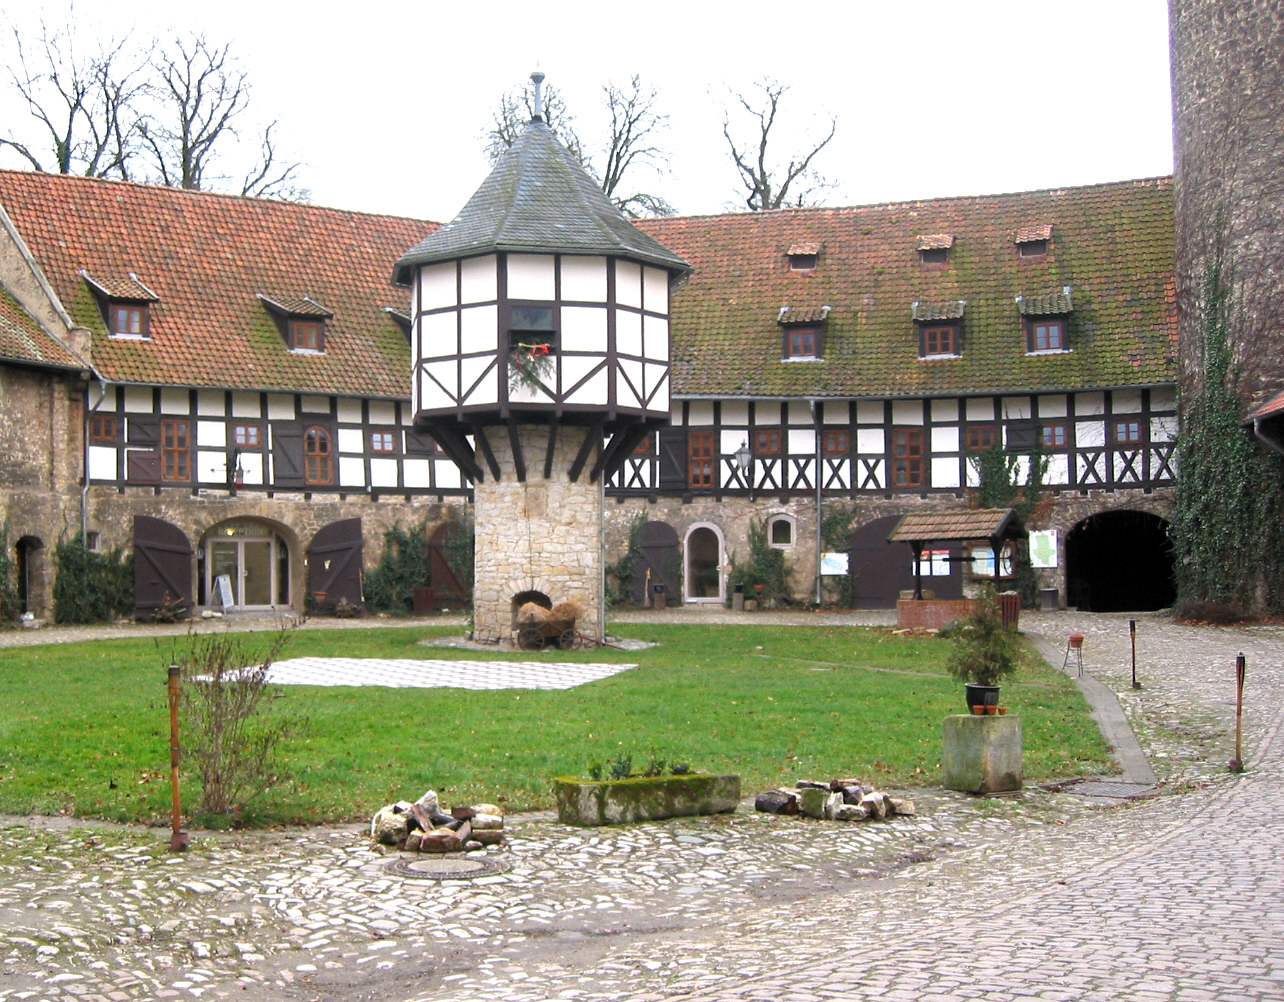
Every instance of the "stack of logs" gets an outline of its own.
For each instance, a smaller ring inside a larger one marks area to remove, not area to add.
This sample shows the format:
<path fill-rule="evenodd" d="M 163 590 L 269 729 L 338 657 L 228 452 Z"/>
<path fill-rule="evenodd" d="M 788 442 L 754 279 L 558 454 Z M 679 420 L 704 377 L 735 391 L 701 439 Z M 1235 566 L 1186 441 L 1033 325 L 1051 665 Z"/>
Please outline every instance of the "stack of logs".
<path fill-rule="evenodd" d="M 406 851 L 443 853 L 481 849 L 490 845 L 501 845 L 506 841 L 502 808 L 492 804 L 480 804 L 452 808 L 448 814 L 442 811 L 437 793 L 429 789 L 416 803 L 403 801 L 383 807 L 372 819 L 370 836 L 374 841 Z"/>
<path fill-rule="evenodd" d="M 756 810 L 768 813 L 796 815 L 827 820 L 856 821 L 871 819 L 884 820 L 895 815 L 914 815 L 915 809 L 913 801 L 892 797 L 854 779 L 836 779 L 829 782 L 803 780 L 796 782 L 796 789 L 774 789 L 758 795 L 755 801 Z"/>

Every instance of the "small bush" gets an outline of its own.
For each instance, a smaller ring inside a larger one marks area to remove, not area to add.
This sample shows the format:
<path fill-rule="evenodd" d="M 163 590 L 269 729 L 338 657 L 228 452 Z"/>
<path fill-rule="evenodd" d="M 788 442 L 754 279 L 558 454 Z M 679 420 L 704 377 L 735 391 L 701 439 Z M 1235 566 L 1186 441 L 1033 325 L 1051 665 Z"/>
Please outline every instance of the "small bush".
<path fill-rule="evenodd" d="M 278 759 L 281 744 L 301 729 L 304 720 L 272 706 L 280 691 L 267 684 L 268 671 L 288 640 L 288 630 L 279 630 L 265 646 L 256 650 L 253 642 L 230 634 L 188 636 L 185 650 L 175 651 L 170 663 L 181 666 L 183 681 L 183 752 L 198 771 L 202 789 L 198 812 L 215 816 L 240 815 L 246 804 L 286 778 L 279 770 Z"/>

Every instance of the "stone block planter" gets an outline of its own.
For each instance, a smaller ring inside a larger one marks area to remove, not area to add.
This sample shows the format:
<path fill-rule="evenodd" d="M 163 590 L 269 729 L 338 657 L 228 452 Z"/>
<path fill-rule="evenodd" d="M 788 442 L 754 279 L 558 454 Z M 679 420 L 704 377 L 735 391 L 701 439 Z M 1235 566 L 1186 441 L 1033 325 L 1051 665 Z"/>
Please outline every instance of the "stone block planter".
<path fill-rule="evenodd" d="M 553 782 L 559 820 L 567 824 L 591 826 L 730 812 L 735 810 L 741 798 L 739 774 L 698 774 L 640 777 L 618 780 L 587 780 L 574 777 L 560 777 Z"/>
<path fill-rule="evenodd" d="M 944 723 L 942 769 L 945 789 L 984 794 L 1020 790 L 1023 784 L 1023 738 L 1020 718 L 1012 715 L 958 715 L 946 717 Z"/>

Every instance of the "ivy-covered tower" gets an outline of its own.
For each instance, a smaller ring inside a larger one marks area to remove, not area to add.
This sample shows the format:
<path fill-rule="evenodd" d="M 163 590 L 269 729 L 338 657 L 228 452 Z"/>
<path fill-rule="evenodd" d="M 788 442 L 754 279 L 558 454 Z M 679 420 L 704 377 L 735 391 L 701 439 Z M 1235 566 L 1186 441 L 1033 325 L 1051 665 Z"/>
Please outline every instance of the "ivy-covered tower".
<path fill-rule="evenodd" d="M 538 90 L 544 75 L 536 73 L 535 115 L 456 218 L 407 253 L 396 266 L 396 279 L 412 288 L 412 393 L 416 424 L 430 433 L 473 483 L 476 515 L 474 629 L 480 639 L 503 640 L 512 637 L 517 609 L 528 600 L 546 605 L 571 600 L 582 606 L 579 630 L 600 637 L 604 629 L 603 483 L 647 437 L 669 421 L 669 319 L 671 294 L 690 266 L 628 221 L 544 123 Z"/>

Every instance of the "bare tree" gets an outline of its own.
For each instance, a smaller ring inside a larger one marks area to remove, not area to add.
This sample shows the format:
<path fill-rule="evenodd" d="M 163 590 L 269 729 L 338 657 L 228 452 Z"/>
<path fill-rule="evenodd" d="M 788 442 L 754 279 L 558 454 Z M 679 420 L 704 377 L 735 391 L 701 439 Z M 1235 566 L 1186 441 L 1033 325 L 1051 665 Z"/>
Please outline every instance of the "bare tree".
<path fill-rule="evenodd" d="M 745 203 L 752 212 L 815 204 L 820 193 L 834 186 L 812 168 L 813 159 L 832 141 L 836 131 L 836 118 L 831 117 L 829 132 L 805 154 L 790 157 L 786 165 L 772 159 L 768 151 L 782 100 L 789 87 L 768 78 L 754 84 L 762 93 L 762 103 L 756 104 L 742 94 L 734 95 L 737 101 L 755 122 L 752 138 L 740 143 L 733 137 L 730 112 L 724 112 L 724 136 L 746 192 Z"/>
<path fill-rule="evenodd" d="M 635 175 L 637 167 L 648 165 L 657 170 L 668 162 L 668 155 L 654 141 L 657 134 L 667 127 L 668 117 L 656 111 L 657 90 L 643 86 L 639 76 L 634 74 L 626 88 L 610 83 L 603 86 L 604 103 L 610 118 L 610 131 L 597 156 L 589 159 L 561 95 L 551 84 L 542 88 L 544 120 L 557 138 L 598 182 L 608 197 L 627 215 L 635 217 L 673 214 L 675 209 L 660 196 L 640 191 L 625 194 L 622 184 L 626 176 Z M 485 133 L 487 154 L 493 163 L 510 147 L 533 116 L 534 86 L 528 82 L 522 89 L 503 96 L 493 115 L 492 127 Z"/>
<path fill-rule="evenodd" d="M 620 190 L 621 182 L 632 167 L 645 164 L 657 169 L 668 164 L 668 154 L 653 142 L 654 137 L 667 128 L 668 116 L 656 111 L 657 91 L 653 88 L 644 88 L 637 74 L 631 77 L 627 90 L 608 83 L 603 89 L 611 121 L 609 138 L 604 150 L 604 158 L 600 175 L 603 190 L 625 214 L 632 217 L 674 214 L 674 208 L 661 197 L 642 192 L 625 195 Z"/>
<path fill-rule="evenodd" d="M 100 177 L 129 178 L 131 160 L 137 155 L 140 135 L 137 104 L 144 87 L 143 74 L 146 56 L 131 57 L 127 39 L 102 43 L 94 54 L 86 57 L 78 47 L 72 26 L 52 30 L 42 21 L 38 38 L 27 47 L 16 27 L 13 32 L 14 57 L 9 63 L 10 82 L 37 123 L 41 139 L 30 142 L 20 139 L 12 129 L 0 141 L 0 147 L 10 147 L 35 170 Z"/>
<path fill-rule="evenodd" d="M 142 122 L 142 137 L 152 165 L 164 185 L 202 191 L 226 178 L 213 173 L 218 154 L 227 145 L 226 138 L 237 136 L 236 124 L 248 107 L 250 90 L 247 74 L 237 67 L 228 45 L 214 46 L 202 35 L 173 39 L 172 47 L 158 52 L 155 62 L 157 78 L 153 88 L 157 109 Z M 270 197 L 299 197 L 300 191 L 293 185 L 299 164 L 281 164 L 272 135 L 275 120 L 263 132 L 259 162 L 243 178 L 240 194 Z"/>

